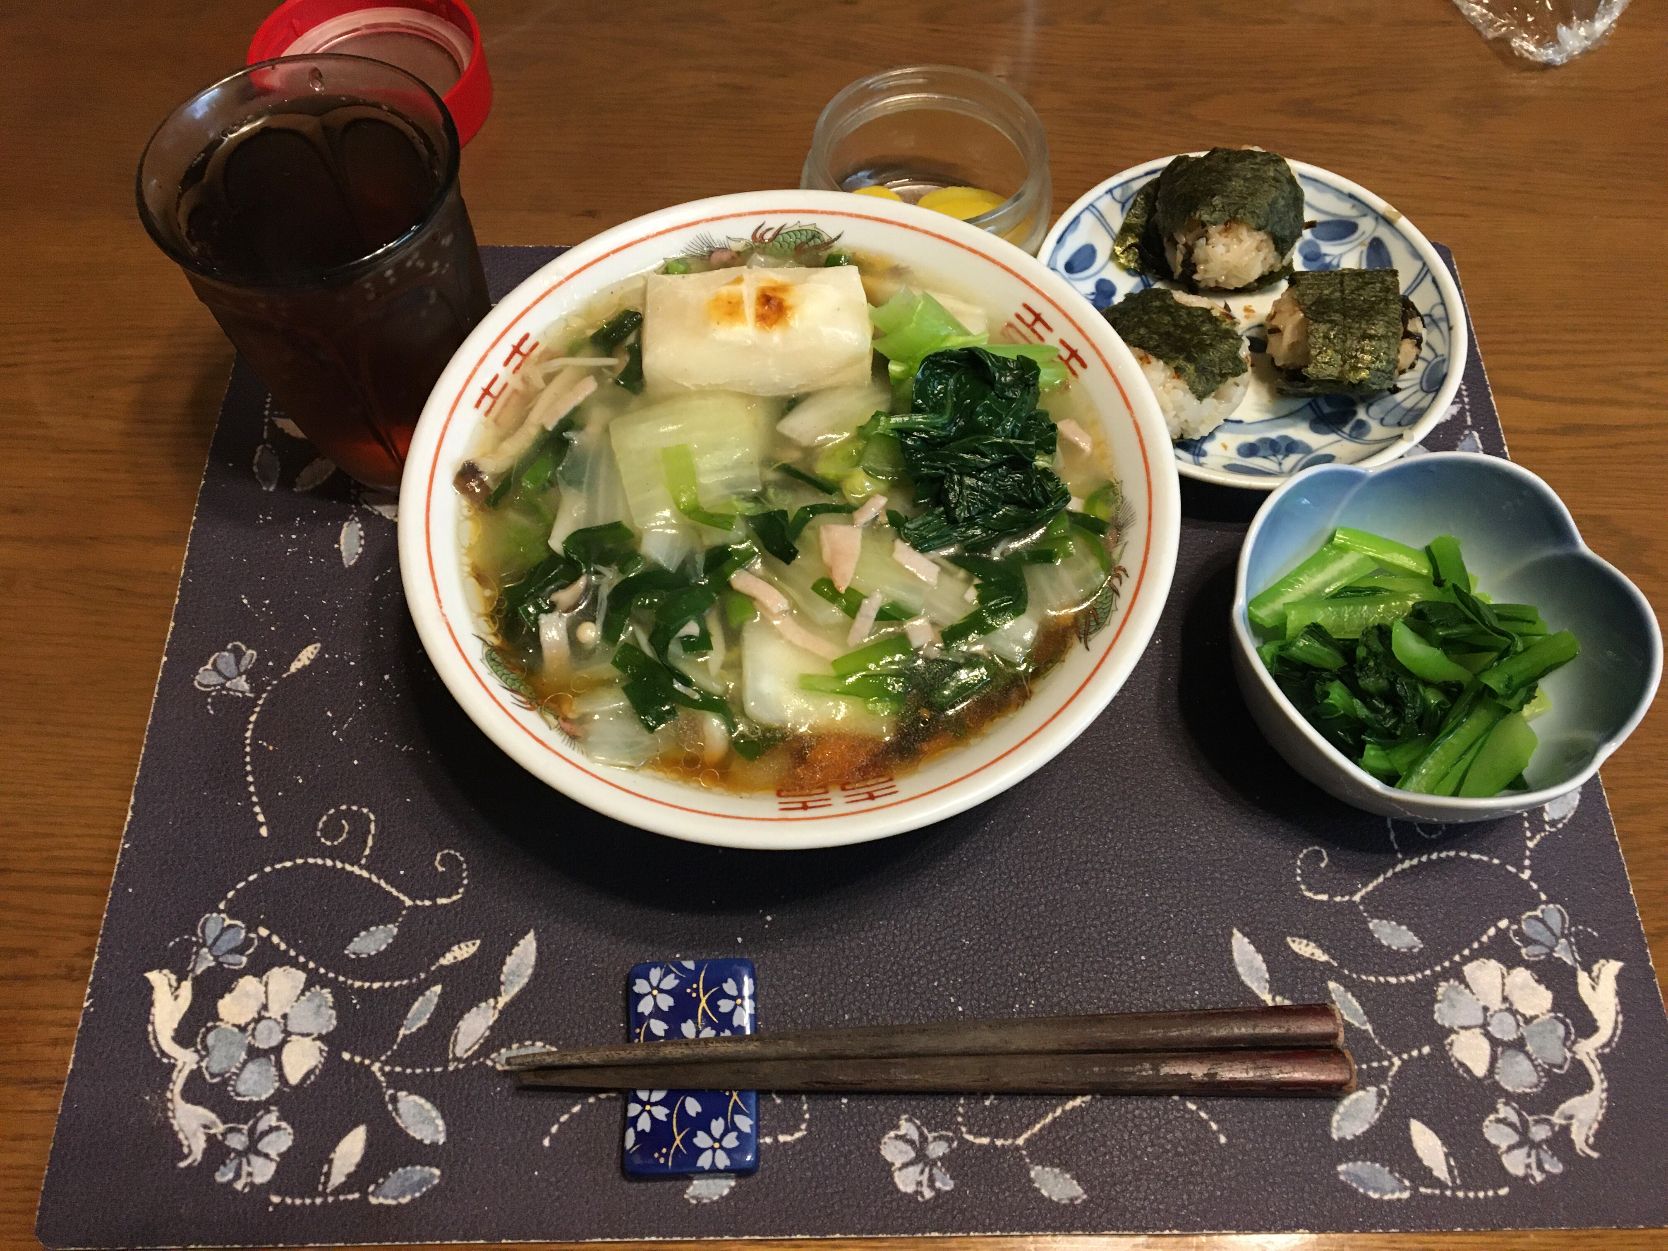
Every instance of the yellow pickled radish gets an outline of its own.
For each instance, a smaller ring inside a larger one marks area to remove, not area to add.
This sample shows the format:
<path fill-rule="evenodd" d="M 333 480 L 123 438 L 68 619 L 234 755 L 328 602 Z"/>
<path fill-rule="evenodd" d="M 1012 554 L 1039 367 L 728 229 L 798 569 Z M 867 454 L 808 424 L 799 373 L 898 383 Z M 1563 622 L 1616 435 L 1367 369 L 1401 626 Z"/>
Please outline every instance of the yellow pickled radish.
<path fill-rule="evenodd" d="M 1004 198 L 993 193 L 979 188 L 956 186 L 936 189 L 923 195 L 917 202 L 921 207 L 928 208 L 962 220 L 968 220 L 993 210 L 1004 202 Z"/>
<path fill-rule="evenodd" d="M 883 185 L 876 184 L 855 189 L 854 194 L 870 196 L 878 198 L 901 201 L 902 197 L 890 188 Z"/>

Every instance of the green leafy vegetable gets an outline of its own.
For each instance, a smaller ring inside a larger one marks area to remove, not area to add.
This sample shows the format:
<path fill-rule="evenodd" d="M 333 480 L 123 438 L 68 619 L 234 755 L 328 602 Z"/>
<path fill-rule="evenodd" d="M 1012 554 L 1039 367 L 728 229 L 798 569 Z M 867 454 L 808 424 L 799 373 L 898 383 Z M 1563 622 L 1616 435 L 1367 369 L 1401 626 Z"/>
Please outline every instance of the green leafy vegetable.
<path fill-rule="evenodd" d="M 734 719 L 727 702 L 721 697 L 693 686 L 672 670 L 629 642 L 616 649 L 612 663 L 626 678 L 621 688 L 644 727 L 652 732 L 674 719 L 680 706 L 715 714 L 730 728 L 734 728 Z"/>
<path fill-rule="evenodd" d="M 603 352 L 613 352 L 617 347 L 638 330 L 643 321 L 643 313 L 634 309 L 626 309 L 616 314 L 590 335 L 590 341 Z"/>
<path fill-rule="evenodd" d="M 709 652 L 712 647 L 711 635 L 705 624 L 705 614 L 717 602 L 718 592 L 706 585 L 696 585 L 670 592 L 654 606 L 654 622 L 649 633 L 649 643 L 661 660 L 669 660 L 669 650 L 675 639 L 686 656 Z M 686 634 L 686 627 L 693 626 L 697 628 Z"/>
<path fill-rule="evenodd" d="M 536 439 L 492 490 L 486 501 L 488 508 L 497 508 L 512 492 L 534 494 L 546 489 L 571 446 L 570 435 L 575 426 L 575 419 L 570 416 L 563 418 Z"/>
<path fill-rule="evenodd" d="M 848 617 L 855 618 L 865 597 L 859 592 L 849 587 L 843 592 L 837 590 L 832 580 L 826 577 L 814 580 L 810 589 L 820 597 L 842 609 Z M 910 619 L 914 614 L 900 605 L 888 602 L 882 605 L 876 615 L 876 621 L 902 621 Z"/>
<path fill-rule="evenodd" d="M 916 374 L 922 362 L 929 354 L 946 349 L 983 344 L 988 336 L 971 334 L 931 294 L 902 288 L 884 305 L 870 310 L 871 322 L 882 333 L 872 347 L 889 360 L 889 375 L 895 385 L 907 384 Z"/>
<path fill-rule="evenodd" d="M 641 355 L 639 344 L 633 343 L 628 348 L 627 362 L 615 379 L 615 383 L 633 394 L 641 394 L 645 386 Z"/>
<path fill-rule="evenodd" d="M 1371 775 L 1406 790 L 1480 798 L 1525 785 L 1521 778 L 1537 743 L 1526 722 L 1549 704 L 1539 683 L 1548 673 L 1580 655 L 1577 640 L 1567 631 L 1550 633 L 1533 604 L 1492 604 L 1479 592 L 1453 536 L 1437 536 L 1424 551 L 1361 531 L 1338 528 L 1321 550 L 1251 601 L 1248 614 L 1259 628 L 1284 635 L 1258 646 L 1259 656 L 1289 700 L 1324 736 Z"/>
<path fill-rule="evenodd" d="M 916 375 L 922 362 L 933 353 L 956 348 L 981 347 L 993 354 L 1011 359 L 1028 358 L 1039 366 L 1039 386 L 1045 389 L 1065 383 L 1070 376 L 1052 344 L 990 344 L 986 333 L 971 333 L 930 294 L 903 288 L 884 305 L 870 310 L 871 321 L 881 333 L 873 348 L 889 360 L 888 373 L 895 386 L 904 387 Z"/>
<path fill-rule="evenodd" d="M 637 557 L 635 533 L 624 523 L 617 521 L 602 525 L 575 530 L 566 537 L 563 544 L 564 553 L 587 568 L 606 567 L 623 567 Z"/>
<path fill-rule="evenodd" d="M 785 563 L 791 563 L 799 557 L 799 551 L 791 534 L 788 515 L 785 510 L 775 509 L 747 515 L 744 520 L 762 548 L 775 558 Z"/>
<path fill-rule="evenodd" d="M 775 466 L 776 470 L 827 495 L 835 495 L 839 488 L 836 482 L 815 475 L 788 463 L 780 463 Z"/>
<path fill-rule="evenodd" d="M 1029 357 L 1002 357 L 979 347 L 934 353 L 924 361 L 915 377 L 911 414 L 887 418 L 886 428 L 898 438 L 922 513 L 901 525 L 902 538 L 918 551 L 934 551 L 960 544 L 977 551 L 1044 525 L 1068 504 L 1071 492 L 1048 465 L 1056 446 L 1056 427 L 1038 408 L 1038 371 Z"/>
<path fill-rule="evenodd" d="M 976 587 L 977 607 L 972 613 L 942 630 L 942 640 L 949 646 L 992 632 L 1025 613 L 1028 605 L 1027 587 L 1023 572 L 1013 564 L 976 556 L 954 557 L 954 563 L 979 579 Z"/>
<path fill-rule="evenodd" d="M 1292 602 L 1303 598 L 1324 597 L 1376 568 L 1376 563 L 1371 557 L 1328 543 L 1286 575 L 1251 599 L 1248 606 L 1248 615 L 1257 626 L 1267 629 L 1281 628 L 1285 626 L 1288 607 Z"/>

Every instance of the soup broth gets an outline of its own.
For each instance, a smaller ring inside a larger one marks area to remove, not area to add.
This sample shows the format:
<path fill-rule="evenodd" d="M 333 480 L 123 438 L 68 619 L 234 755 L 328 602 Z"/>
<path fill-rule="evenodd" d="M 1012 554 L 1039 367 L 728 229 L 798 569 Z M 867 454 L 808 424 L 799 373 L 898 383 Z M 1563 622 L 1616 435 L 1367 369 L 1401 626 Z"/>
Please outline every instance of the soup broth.
<path fill-rule="evenodd" d="M 1096 419 L 1049 348 L 989 341 L 1005 314 L 957 296 L 954 284 L 877 256 L 848 253 L 817 228 L 797 225 L 741 240 L 713 240 L 605 293 L 579 314 L 547 328 L 492 409 L 454 485 L 468 499 L 460 538 L 477 597 L 487 665 L 515 697 L 598 764 L 655 770 L 699 785 L 743 792 L 808 789 L 897 774 L 961 745 L 1021 705 L 1068 652 L 1103 627 L 1117 603 L 1124 507 Z"/>

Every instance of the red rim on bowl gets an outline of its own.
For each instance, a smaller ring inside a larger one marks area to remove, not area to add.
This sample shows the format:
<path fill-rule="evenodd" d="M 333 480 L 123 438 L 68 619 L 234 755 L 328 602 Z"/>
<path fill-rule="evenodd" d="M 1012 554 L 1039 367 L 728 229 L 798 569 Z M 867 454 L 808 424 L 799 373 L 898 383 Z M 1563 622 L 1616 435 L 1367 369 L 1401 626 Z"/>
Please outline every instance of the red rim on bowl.
<path fill-rule="evenodd" d="M 248 64 L 280 57 L 328 52 L 384 60 L 422 79 L 441 96 L 454 121 L 461 144 L 467 144 L 484 123 L 492 104 L 492 89 L 478 23 L 462 0 L 403 0 L 390 4 L 366 3 L 362 0 L 287 0 L 260 25 L 249 47 Z"/>

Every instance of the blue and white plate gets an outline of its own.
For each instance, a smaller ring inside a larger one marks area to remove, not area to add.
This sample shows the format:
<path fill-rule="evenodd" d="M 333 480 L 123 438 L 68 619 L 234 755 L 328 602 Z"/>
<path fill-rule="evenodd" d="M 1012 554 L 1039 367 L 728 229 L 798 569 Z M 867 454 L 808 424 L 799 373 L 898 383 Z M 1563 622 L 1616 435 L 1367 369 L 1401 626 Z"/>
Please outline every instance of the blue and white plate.
<path fill-rule="evenodd" d="M 1264 370 L 1254 369 L 1250 390 L 1233 417 L 1208 435 L 1174 444 L 1179 471 L 1183 476 L 1235 487 L 1270 491 L 1297 472 L 1322 463 L 1382 464 L 1400 457 L 1442 420 L 1459 388 L 1467 350 L 1465 317 L 1456 284 L 1425 236 L 1382 198 L 1331 172 L 1297 161 L 1290 162 L 1305 195 L 1305 218 L 1315 223 L 1300 238 L 1291 260 L 1300 271 L 1346 267 L 1397 268 L 1403 292 L 1424 318 L 1424 343 L 1417 365 L 1398 380 L 1398 390 L 1364 401 L 1341 396 L 1289 398 L 1274 394 Z M 1095 186 L 1064 213 L 1044 241 L 1038 256 L 1100 310 L 1139 288 L 1153 285 L 1151 278 L 1125 272 L 1110 255 L 1114 239 L 1133 195 L 1173 158 L 1164 156 L 1124 171 Z M 1254 356 L 1265 349 L 1263 318 L 1285 284 L 1277 283 L 1261 292 L 1223 296 L 1246 332 Z"/>

